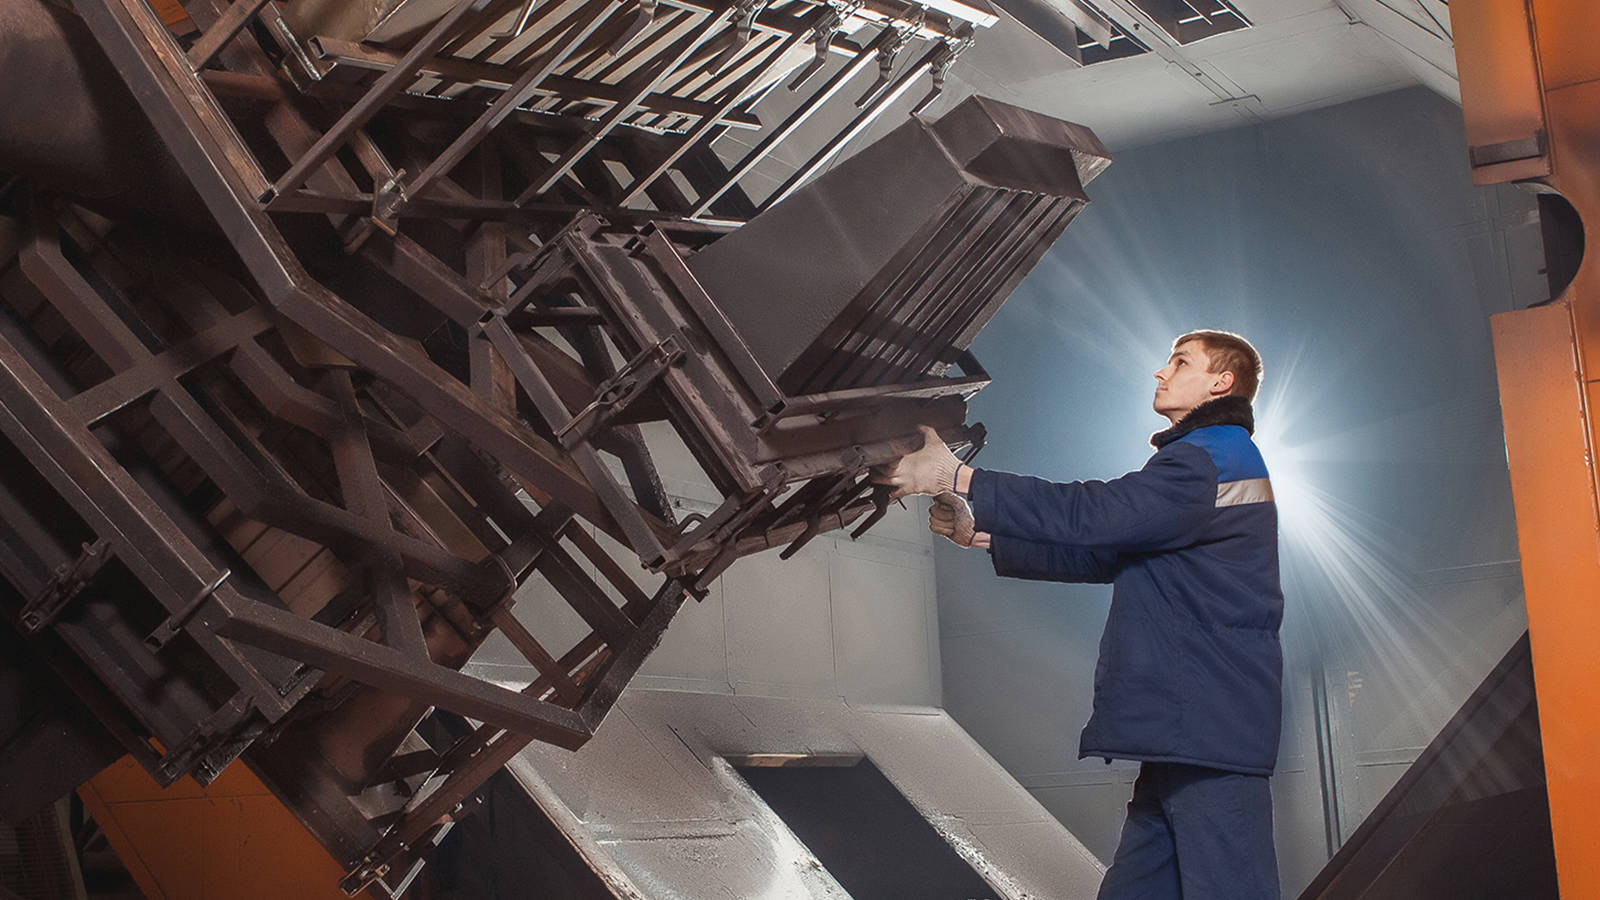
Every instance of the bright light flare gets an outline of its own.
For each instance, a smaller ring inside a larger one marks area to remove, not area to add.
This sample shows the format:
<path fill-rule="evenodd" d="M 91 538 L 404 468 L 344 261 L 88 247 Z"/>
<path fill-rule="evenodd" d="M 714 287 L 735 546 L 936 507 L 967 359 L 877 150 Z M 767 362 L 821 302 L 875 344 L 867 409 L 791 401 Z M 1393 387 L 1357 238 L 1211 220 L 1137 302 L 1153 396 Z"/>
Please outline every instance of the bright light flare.
<path fill-rule="evenodd" d="M 1427 733 L 1441 725 L 1441 712 L 1454 708 L 1460 697 L 1442 695 L 1455 685 L 1441 670 L 1478 643 L 1418 592 L 1412 566 L 1402 560 L 1394 530 L 1349 500 L 1352 466 L 1330 464 L 1384 458 L 1381 448 L 1360 446 L 1376 439 L 1371 433 L 1329 432 L 1321 415 L 1328 405 L 1296 377 L 1305 354 L 1303 347 L 1269 371 L 1257 409 L 1257 441 L 1269 470 L 1279 514 L 1282 571 L 1287 607 L 1305 617 L 1321 665 L 1346 674 L 1349 704 L 1354 706 L 1364 683 L 1382 682 L 1385 706 L 1398 707 Z"/>

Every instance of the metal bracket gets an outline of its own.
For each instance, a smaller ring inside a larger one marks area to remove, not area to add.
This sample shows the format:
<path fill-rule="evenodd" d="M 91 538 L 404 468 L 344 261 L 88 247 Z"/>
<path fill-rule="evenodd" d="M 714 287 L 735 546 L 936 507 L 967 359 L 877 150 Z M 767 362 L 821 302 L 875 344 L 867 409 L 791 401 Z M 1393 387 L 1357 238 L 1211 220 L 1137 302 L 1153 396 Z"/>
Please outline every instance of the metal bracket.
<path fill-rule="evenodd" d="M 913 115 L 919 114 L 942 95 L 948 74 L 955 61 L 974 43 L 974 39 L 970 33 L 955 41 L 946 40 L 942 42 L 941 51 L 931 67 L 932 83 L 929 93 L 911 110 Z"/>
<path fill-rule="evenodd" d="M 822 511 L 826 509 L 848 490 L 851 496 L 858 494 L 862 485 L 856 480 L 866 468 L 864 455 L 860 446 L 855 446 L 841 454 L 841 462 L 846 467 L 827 491 L 806 506 L 801 515 L 806 524 L 805 530 L 779 553 L 780 559 L 787 560 L 796 554 L 822 531 Z"/>
<path fill-rule="evenodd" d="M 878 75 L 875 81 L 854 103 L 857 108 L 865 107 L 878 97 L 892 80 L 894 66 L 899 54 L 916 36 L 925 24 L 927 8 L 919 5 L 917 15 L 903 28 L 895 28 L 895 36 L 878 50 Z"/>
<path fill-rule="evenodd" d="M 50 579 L 22 609 L 20 619 L 24 631 L 30 634 L 38 633 L 53 623 L 60 612 L 80 591 L 90 583 L 98 572 L 110 558 L 109 545 L 103 537 L 91 543 L 83 544 L 79 555 L 73 560 L 58 567 Z"/>
<path fill-rule="evenodd" d="M 767 6 L 767 0 L 738 0 L 730 13 L 733 24 L 732 41 L 707 65 L 707 71 L 713 73 L 721 71 L 750 41 L 757 16 Z"/>
<path fill-rule="evenodd" d="M 796 91 L 806 82 L 825 67 L 834 40 L 843 29 L 844 21 L 861 6 L 863 0 L 854 0 L 854 2 L 836 5 L 830 4 L 828 11 L 813 29 L 808 41 L 813 44 L 814 58 L 786 85 L 790 91 Z"/>
<path fill-rule="evenodd" d="M 204 786 L 215 779 L 227 765 L 241 753 L 264 727 L 264 723 L 257 719 L 252 727 L 246 726 L 256 711 L 254 700 L 242 691 L 204 720 L 176 746 L 161 756 L 153 774 L 164 787 L 188 773 Z"/>
<path fill-rule="evenodd" d="M 974 423 L 967 427 L 965 436 L 970 446 L 965 455 L 961 457 L 961 463 L 970 465 L 972 461 L 986 445 L 986 427 L 981 423 Z"/>
<path fill-rule="evenodd" d="M 564 449 L 569 449 L 588 439 L 608 422 L 624 411 L 686 355 L 680 329 L 631 359 L 614 375 L 599 386 L 596 398 L 576 414 L 555 434 Z"/>
<path fill-rule="evenodd" d="M 426 852 L 439 843 L 455 824 L 476 812 L 486 804 L 483 791 L 476 791 L 461 801 L 437 823 L 414 842 L 398 840 L 396 826 L 369 849 L 358 863 L 349 870 L 338 885 L 346 895 L 353 896 L 403 868 L 404 873 L 396 886 L 382 885 L 388 896 L 400 897 L 422 869 Z"/>

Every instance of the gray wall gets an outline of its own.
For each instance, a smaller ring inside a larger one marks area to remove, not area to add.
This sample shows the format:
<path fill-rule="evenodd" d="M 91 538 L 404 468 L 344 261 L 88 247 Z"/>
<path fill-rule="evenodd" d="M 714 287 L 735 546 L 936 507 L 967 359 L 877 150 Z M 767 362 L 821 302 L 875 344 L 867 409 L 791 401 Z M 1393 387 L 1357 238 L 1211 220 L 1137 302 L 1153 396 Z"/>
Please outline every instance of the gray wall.
<path fill-rule="evenodd" d="M 853 542 L 843 530 L 822 534 L 789 560 L 779 560 L 776 549 L 740 560 L 712 586 L 705 600 L 687 602 L 631 687 L 802 699 L 842 699 L 854 705 L 936 707 L 940 705 L 939 638 L 930 534 L 926 530 L 925 500 L 895 508 L 868 534 Z M 709 513 L 720 498 L 672 432 L 653 426 L 645 431 L 665 487 L 679 513 Z M 589 632 L 587 626 L 541 578 L 532 578 L 519 594 L 513 612 L 558 655 Z M 468 669 L 480 676 L 522 685 L 536 674 L 501 635 L 496 633 L 475 656 Z M 595 534 L 620 559 L 628 558 L 604 534 Z M 660 580 L 639 572 L 640 586 L 654 588 Z"/>
<path fill-rule="evenodd" d="M 1149 410 L 1153 379 L 1173 336 L 1194 327 L 1221 327 L 1246 333 L 1263 352 L 1268 370 L 1256 415 L 1282 512 L 1286 598 L 1286 727 L 1274 792 L 1285 891 L 1297 892 L 1382 795 L 1525 626 L 1487 316 L 1546 299 L 1533 198 L 1510 187 L 1477 189 L 1469 182 L 1459 110 L 1423 89 L 1410 89 L 1249 128 L 1126 151 L 1092 187 L 1093 202 L 973 346 L 996 380 L 972 405 L 992 440 L 979 465 L 1055 478 L 1111 477 L 1139 466 L 1148 455 L 1147 435 L 1167 424 Z M 935 551 L 946 709 L 1102 859 L 1110 859 L 1134 769 L 1076 759 L 1077 735 L 1087 716 L 1096 645 L 1110 599 L 1108 587 L 1046 585 L 995 578 L 984 555 L 943 544 Z"/>

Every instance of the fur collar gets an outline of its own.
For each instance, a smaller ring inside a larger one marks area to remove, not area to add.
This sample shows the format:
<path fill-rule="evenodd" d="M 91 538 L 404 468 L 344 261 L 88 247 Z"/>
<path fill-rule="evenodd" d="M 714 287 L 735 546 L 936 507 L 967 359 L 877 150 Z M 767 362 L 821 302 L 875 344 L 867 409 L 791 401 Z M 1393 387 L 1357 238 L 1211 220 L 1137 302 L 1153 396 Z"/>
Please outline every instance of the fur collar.
<path fill-rule="evenodd" d="M 1224 396 L 1206 402 L 1195 408 L 1170 427 L 1151 436 L 1150 443 L 1159 450 L 1196 429 L 1218 425 L 1240 425 L 1249 433 L 1253 434 L 1254 426 L 1252 405 L 1246 398 L 1237 396 Z"/>

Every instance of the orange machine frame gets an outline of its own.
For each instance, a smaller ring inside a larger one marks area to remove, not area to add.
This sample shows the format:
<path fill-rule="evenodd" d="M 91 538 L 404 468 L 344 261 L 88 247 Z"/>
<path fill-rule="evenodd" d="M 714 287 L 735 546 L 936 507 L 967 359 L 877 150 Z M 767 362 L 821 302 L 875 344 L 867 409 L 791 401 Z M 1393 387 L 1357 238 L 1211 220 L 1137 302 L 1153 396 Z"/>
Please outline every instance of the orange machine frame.
<path fill-rule="evenodd" d="M 130 756 L 124 758 L 78 788 L 78 794 L 145 897 L 154 900 L 348 900 L 336 885 L 345 872 L 294 816 L 241 762 L 230 766 L 217 780 L 202 788 L 188 778 L 163 789 Z M 370 891 L 358 896 L 371 899 Z"/>
<path fill-rule="evenodd" d="M 1559 885 L 1565 897 L 1600 897 L 1600 770 L 1593 750 L 1600 735 L 1600 507 L 1595 455 L 1600 397 L 1600 260 L 1584 259 L 1572 283 L 1548 305 L 1493 316 L 1492 327 L 1525 590 Z M 1600 42 L 1600 5 L 1590 0 L 1454 0 L 1451 11 L 1468 142 L 1476 183 L 1535 182 L 1566 197 L 1583 221 L 1600 228 Z"/>

